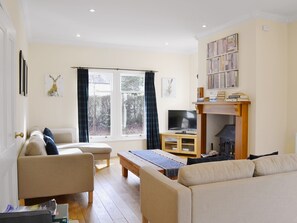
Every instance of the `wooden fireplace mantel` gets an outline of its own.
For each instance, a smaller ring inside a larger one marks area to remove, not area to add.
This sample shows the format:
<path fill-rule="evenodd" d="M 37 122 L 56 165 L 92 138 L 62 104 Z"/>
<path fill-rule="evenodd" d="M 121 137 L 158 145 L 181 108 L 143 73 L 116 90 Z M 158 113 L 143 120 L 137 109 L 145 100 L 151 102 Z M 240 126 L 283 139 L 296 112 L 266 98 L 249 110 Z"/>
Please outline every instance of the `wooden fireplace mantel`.
<path fill-rule="evenodd" d="M 199 102 L 195 103 L 197 112 L 197 128 L 198 146 L 198 150 L 202 153 L 206 153 L 206 140 L 207 118 L 207 114 L 230 115 L 235 116 L 235 159 L 247 159 L 248 141 L 248 106 L 251 102 L 250 101 L 238 102 L 222 102 Z"/>

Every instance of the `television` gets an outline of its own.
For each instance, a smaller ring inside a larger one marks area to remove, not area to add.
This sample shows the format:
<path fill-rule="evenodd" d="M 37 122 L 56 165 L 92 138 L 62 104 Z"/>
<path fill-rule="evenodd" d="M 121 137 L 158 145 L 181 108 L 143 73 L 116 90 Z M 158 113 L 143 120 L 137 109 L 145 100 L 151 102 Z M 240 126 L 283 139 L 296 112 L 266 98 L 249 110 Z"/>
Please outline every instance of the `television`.
<path fill-rule="evenodd" d="M 179 133 L 186 133 L 186 131 L 196 131 L 197 129 L 197 117 L 196 110 L 168 110 L 168 130 L 172 130 L 173 131 L 177 130 L 178 131 L 182 131 Z"/>

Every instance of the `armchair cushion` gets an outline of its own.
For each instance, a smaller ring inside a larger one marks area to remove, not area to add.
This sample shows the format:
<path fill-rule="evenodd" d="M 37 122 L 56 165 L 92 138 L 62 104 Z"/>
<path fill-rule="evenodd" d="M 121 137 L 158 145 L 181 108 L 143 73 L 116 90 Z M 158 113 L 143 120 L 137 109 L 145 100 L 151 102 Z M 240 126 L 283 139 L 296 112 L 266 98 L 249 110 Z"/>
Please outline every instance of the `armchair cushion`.
<path fill-rule="evenodd" d="M 48 155 L 58 155 L 59 153 L 56 145 L 53 139 L 50 137 L 46 135 L 44 135 L 44 139 L 46 144 L 45 149 L 46 147 L 46 151 Z"/>
<path fill-rule="evenodd" d="M 43 139 L 38 135 L 35 135 L 31 136 L 29 141 L 26 146 L 26 148 L 25 155 L 28 156 L 43 155 L 47 155 L 47 153 L 45 147 L 45 143 Z"/>
<path fill-rule="evenodd" d="M 256 155 L 250 154 L 250 157 L 249 155 L 248 159 L 253 160 L 261 157 L 274 155 L 278 155 L 278 151 L 274 151 L 276 152 L 268 153 L 270 154 Z"/>
<path fill-rule="evenodd" d="M 43 132 L 43 134 L 53 139 L 54 143 L 55 141 L 55 139 L 53 134 L 50 129 L 46 127 Z"/>
<path fill-rule="evenodd" d="M 201 158 L 188 158 L 187 161 L 187 165 L 191 165 L 194 164 L 207 162 L 220 161 L 227 160 L 231 159 L 230 156 L 224 155 L 215 155 L 217 156 L 212 156 Z"/>

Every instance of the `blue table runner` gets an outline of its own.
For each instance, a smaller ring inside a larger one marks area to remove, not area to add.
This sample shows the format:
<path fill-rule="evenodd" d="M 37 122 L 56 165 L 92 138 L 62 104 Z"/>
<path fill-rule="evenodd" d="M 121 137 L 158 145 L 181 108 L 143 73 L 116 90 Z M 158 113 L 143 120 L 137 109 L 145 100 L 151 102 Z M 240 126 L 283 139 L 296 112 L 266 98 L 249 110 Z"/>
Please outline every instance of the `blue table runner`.
<path fill-rule="evenodd" d="M 169 158 L 158 153 L 154 152 L 154 150 L 136 150 L 132 151 L 128 151 L 135 155 L 159 167 L 165 170 L 164 174 L 168 177 L 173 178 L 171 177 L 175 177 L 178 175 L 178 171 L 180 167 L 184 166 L 185 164 Z"/>

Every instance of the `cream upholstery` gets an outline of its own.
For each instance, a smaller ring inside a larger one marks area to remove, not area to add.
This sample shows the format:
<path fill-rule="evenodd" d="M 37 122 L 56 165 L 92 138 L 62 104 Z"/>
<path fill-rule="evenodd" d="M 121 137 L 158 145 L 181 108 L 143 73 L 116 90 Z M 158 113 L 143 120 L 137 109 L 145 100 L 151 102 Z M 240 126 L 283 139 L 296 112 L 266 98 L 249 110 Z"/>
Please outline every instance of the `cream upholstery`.
<path fill-rule="evenodd" d="M 256 159 L 254 162 L 256 166 L 255 176 L 261 176 L 274 174 L 286 172 L 295 171 L 297 170 L 297 155 L 295 154 L 282 154 L 284 155 L 272 156 L 268 158 L 266 157 L 259 158 L 261 159 Z"/>
<path fill-rule="evenodd" d="M 65 128 L 63 129 L 51 129 L 53 134 L 54 134 L 56 144 L 58 149 L 78 148 L 83 152 L 85 152 L 92 153 L 94 157 L 94 160 L 107 160 L 107 164 L 109 165 L 110 156 L 112 149 L 110 146 L 104 143 L 81 143 L 77 142 L 76 136 L 74 128 Z"/>
<path fill-rule="evenodd" d="M 93 155 L 89 153 L 84 153 L 80 154 L 57 155 L 45 156 L 22 156 L 18 158 L 18 195 L 19 199 L 53 196 L 57 195 L 70 194 L 84 192 L 92 192 L 94 189 L 94 176 Z"/>
<path fill-rule="evenodd" d="M 92 195 L 94 188 L 94 156 L 90 153 L 84 153 L 78 148 L 59 149 L 59 155 L 47 155 L 45 151 L 45 145 L 43 139 L 43 134 L 39 131 L 35 129 L 30 135 L 31 135 L 21 150 L 18 159 L 18 196 L 20 200 L 28 198 L 44 197 L 51 196 L 84 192 L 89 192 L 89 202 L 92 202 Z M 39 155 L 38 151 L 42 151 Z"/>
<path fill-rule="evenodd" d="M 191 223 L 191 191 L 189 188 L 182 185 L 176 182 L 171 180 L 153 169 L 149 167 L 145 167 L 140 170 L 140 176 L 141 186 L 140 190 L 141 194 L 141 210 L 143 215 L 149 217 L 149 220 L 154 223 L 176 223 L 180 222 L 185 223 Z"/>
<path fill-rule="evenodd" d="M 212 183 L 231 180 L 246 178 L 253 177 L 255 165 L 251 160 L 231 160 L 227 161 L 213 162 L 210 166 L 208 163 L 202 163 L 198 165 L 194 165 L 184 166 L 180 168 L 178 176 L 178 182 L 186 186 L 191 186 L 195 185 Z"/>
<path fill-rule="evenodd" d="M 166 177 L 157 171 L 149 167 L 145 167 L 140 170 L 141 194 L 141 209 L 143 217 L 143 222 L 160 223 L 174 222 L 177 223 L 216 223 L 220 222 L 237 223 L 258 223 L 285 222 L 292 223 L 297 222 L 296 208 L 297 204 L 297 171 L 294 169 L 297 162 L 297 155 L 293 154 L 265 157 L 252 161 L 247 160 L 227 161 L 223 161 L 215 163 L 196 164 L 188 167 L 183 167 L 178 179 L 191 186 L 185 186 L 176 181 L 171 180 Z M 253 172 L 269 173 L 269 175 L 256 177 L 252 177 Z M 196 181 L 193 178 L 193 174 L 198 178 L 205 178 L 205 180 L 200 179 Z M 214 182 L 215 177 L 220 178 L 220 182 Z M 208 174 L 202 174 L 203 170 Z"/>
<path fill-rule="evenodd" d="M 28 141 L 25 146 L 26 146 L 25 154 L 26 156 L 43 155 L 47 155 L 45 147 L 45 143 L 43 139 L 44 138 L 41 138 L 39 134 L 37 135 L 32 135 Z"/>

